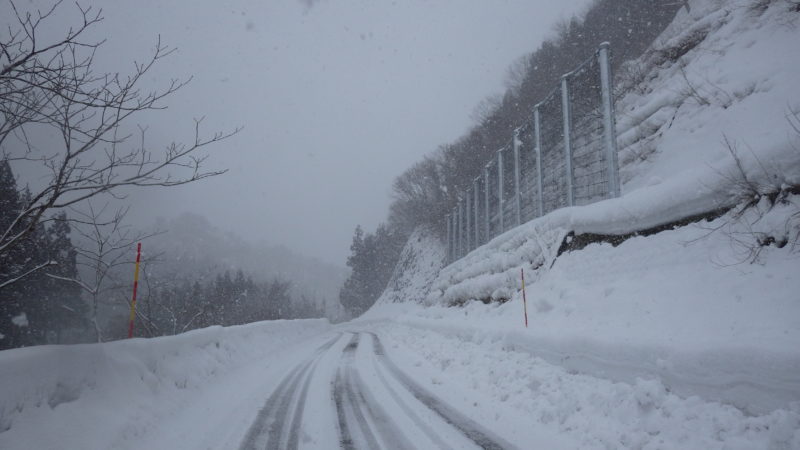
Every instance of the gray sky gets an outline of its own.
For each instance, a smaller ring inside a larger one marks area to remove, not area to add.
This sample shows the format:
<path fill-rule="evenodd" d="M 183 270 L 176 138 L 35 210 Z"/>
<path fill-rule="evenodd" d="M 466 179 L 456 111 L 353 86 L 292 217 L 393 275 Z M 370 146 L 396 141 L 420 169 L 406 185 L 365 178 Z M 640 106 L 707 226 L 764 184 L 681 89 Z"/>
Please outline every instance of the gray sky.
<path fill-rule="evenodd" d="M 169 109 L 148 117 L 148 144 L 191 139 L 192 117 L 205 116 L 205 131 L 245 126 L 240 134 L 210 150 L 209 168 L 229 167 L 223 176 L 171 190 L 150 190 L 132 197 L 133 213 L 140 223 L 152 223 L 156 216 L 174 216 L 185 210 L 201 213 L 217 226 L 250 239 L 285 245 L 302 253 L 344 265 L 354 227 L 359 223 L 370 231 L 387 216 L 392 179 L 425 154 L 461 135 L 471 123 L 469 116 L 477 103 L 487 95 L 501 92 L 507 66 L 519 56 L 536 48 L 557 20 L 583 8 L 589 0 L 395 0 L 319 0 L 309 9 L 307 0 L 210 1 L 116 0 L 100 2 L 106 20 L 94 31 L 108 40 L 98 57 L 105 70 L 129 70 L 132 59 L 144 59 L 160 33 L 162 41 L 179 49 L 146 82 L 163 87 L 170 77 L 195 77 L 191 83 L 168 100 Z"/>

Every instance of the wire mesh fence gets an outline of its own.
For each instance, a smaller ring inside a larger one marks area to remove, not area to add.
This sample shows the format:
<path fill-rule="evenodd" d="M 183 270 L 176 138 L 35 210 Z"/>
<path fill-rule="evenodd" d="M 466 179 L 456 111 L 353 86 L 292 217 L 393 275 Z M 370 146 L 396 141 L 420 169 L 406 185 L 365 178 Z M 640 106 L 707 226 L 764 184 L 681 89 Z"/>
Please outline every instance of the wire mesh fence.
<path fill-rule="evenodd" d="M 494 158 L 486 164 L 484 171 L 459 198 L 457 205 L 446 218 L 448 253 L 451 262 L 456 260 L 505 231 L 562 207 L 584 205 L 620 195 L 611 72 L 609 63 L 610 51 L 608 43 L 603 43 L 594 55 L 571 72 L 563 76 L 559 87 L 534 107 L 530 121 L 517 129 L 508 144 L 497 151 Z"/>

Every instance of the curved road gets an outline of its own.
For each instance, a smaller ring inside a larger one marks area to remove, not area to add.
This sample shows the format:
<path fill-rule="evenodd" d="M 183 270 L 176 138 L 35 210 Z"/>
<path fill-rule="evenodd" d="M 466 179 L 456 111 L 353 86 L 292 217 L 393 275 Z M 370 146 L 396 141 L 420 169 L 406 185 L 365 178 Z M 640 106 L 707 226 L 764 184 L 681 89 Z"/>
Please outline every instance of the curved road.
<path fill-rule="evenodd" d="M 302 448 L 315 427 L 320 426 L 311 410 L 331 408 L 337 441 L 325 443 L 324 447 L 349 449 L 476 448 L 497 449 L 514 447 L 442 401 L 403 372 L 386 354 L 378 335 L 370 332 L 344 332 L 336 335 L 319 347 L 306 359 L 291 369 L 277 386 L 255 418 L 240 446 L 241 450 Z M 311 398 L 308 393 L 312 385 L 321 386 L 329 386 L 327 398 Z"/>

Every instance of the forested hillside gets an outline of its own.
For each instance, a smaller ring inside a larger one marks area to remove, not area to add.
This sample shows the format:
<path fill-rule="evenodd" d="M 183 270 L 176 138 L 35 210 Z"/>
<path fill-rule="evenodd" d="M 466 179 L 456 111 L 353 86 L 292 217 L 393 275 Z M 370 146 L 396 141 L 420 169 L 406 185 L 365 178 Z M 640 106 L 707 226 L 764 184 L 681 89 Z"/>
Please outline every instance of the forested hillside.
<path fill-rule="evenodd" d="M 0 284 L 6 285 L 0 288 L 0 350 L 11 348 L 62 341 L 62 332 L 78 329 L 84 329 L 87 324 L 87 306 L 82 297 L 80 286 L 68 280 L 77 276 L 76 250 L 71 241 L 70 225 L 63 212 L 54 217 L 48 224 L 36 224 L 26 238 L 8 252 L 0 253 Z M 0 229 L 10 229 L 18 233 L 31 225 L 24 222 L 13 225 L 20 211 L 30 203 L 30 192 L 26 189 L 19 191 L 11 168 L 7 160 L 0 160 Z M 23 279 L 13 282 L 30 271 L 35 271 Z M 42 265 L 46 265 L 48 270 L 35 270 Z"/>
<path fill-rule="evenodd" d="M 125 223 L 126 208 L 107 215 L 102 209 L 93 210 L 93 221 L 79 211 L 61 212 L 36 225 L 21 243 L 0 256 L 0 347 L 4 349 L 36 345 L 114 340 L 126 337 L 137 244 L 142 241 L 143 248 L 135 335 L 151 337 L 176 334 L 213 325 L 236 325 L 263 320 L 320 317 L 339 320 L 343 314 L 335 294 L 345 278 L 345 269 L 299 255 L 286 248 L 263 244 L 253 245 L 215 228 L 201 216 L 186 214 L 170 220 L 161 219 L 148 231 L 138 231 Z M 8 160 L 0 160 L 0 226 L 20 232 L 30 225 L 26 222 L 12 223 L 30 203 L 30 191 L 19 188 Z"/>

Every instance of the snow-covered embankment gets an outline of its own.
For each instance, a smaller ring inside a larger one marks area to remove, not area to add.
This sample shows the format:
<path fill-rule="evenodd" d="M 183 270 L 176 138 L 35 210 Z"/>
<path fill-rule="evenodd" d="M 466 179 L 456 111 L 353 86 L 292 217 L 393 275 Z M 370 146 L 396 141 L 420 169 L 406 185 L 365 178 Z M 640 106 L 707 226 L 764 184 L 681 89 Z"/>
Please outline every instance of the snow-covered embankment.
<path fill-rule="evenodd" d="M 0 356 L 0 448 L 118 448 L 127 446 L 124 442 L 129 439 L 133 441 L 157 428 L 160 421 L 171 418 L 190 402 L 215 385 L 227 382 L 227 376 L 253 364 L 269 366 L 280 348 L 331 329 L 328 320 L 295 320 L 263 322 L 231 327 L 213 327 L 192 331 L 176 336 L 68 346 L 43 346 L 4 351 Z"/>

